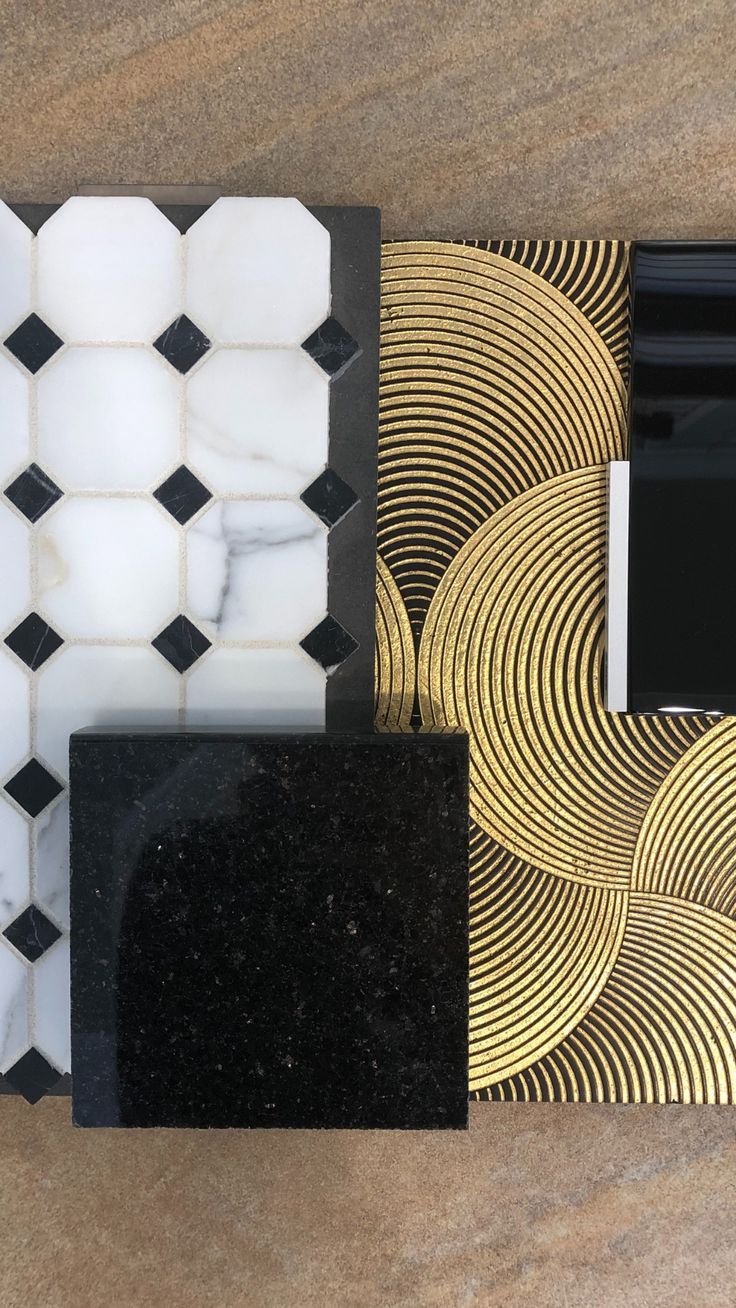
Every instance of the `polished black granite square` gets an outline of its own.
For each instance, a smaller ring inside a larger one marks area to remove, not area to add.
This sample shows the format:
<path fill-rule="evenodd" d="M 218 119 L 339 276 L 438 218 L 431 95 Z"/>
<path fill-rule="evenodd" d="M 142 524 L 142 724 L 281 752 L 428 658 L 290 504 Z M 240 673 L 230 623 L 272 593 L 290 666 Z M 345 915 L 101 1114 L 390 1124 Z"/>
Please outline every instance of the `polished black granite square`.
<path fill-rule="evenodd" d="M 467 739 L 460 735 L 207 734 L 82 732 L 72 737 L 70 752 L 71 837 L 72 1063 L 74 1121 L 85 1126 L 460 1128 L 467 1125 Z"/>
<path fill-rule="evenodd" d="M 629 544 L 628 664 L 629 708 L 636 712 L 736 712 L 736 607 L 734 603 L 734 561 L 736 546 L 736 242 L 646 242 L 637 244 L 632 255 L 632 343 Z"/>

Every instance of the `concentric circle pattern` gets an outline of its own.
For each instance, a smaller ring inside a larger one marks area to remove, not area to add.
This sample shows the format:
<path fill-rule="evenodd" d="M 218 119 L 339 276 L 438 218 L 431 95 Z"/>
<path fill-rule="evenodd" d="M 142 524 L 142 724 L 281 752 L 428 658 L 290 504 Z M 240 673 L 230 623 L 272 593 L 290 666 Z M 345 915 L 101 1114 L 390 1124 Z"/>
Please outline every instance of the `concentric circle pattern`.
<path fill-rule="evenodd" d="M 628 324 L 626 247 L 606 242 L 505 242 L 470 245 L 421 243 L 386 246 L 383 291 L 383 361 L 380 434 L 377 725 L 384 729 L 467 729 L 471 748 L 470 1086 L 478 1098 L 642 1102 L 733 1102 L 736 1095 L 736 727 L 699 718 L 638 718 L 605 714 L 600 697 L 604 645 L 605 463 L 624 453 L 624 388 Z"/>
<path fill-rule="evenodd" d="M 383 265 L 379 469 L 379 551 L 401 591 L 413 629 L 420 630 L 432 593 L 453 555 L 496 509 L 530 488 L 568 469 L 598 464 L 622 455 L 623 382 L 613 357 L 583 312 L 551 283 L 510 259 L 469 247 L 425 242 L 387 246 Z"/>

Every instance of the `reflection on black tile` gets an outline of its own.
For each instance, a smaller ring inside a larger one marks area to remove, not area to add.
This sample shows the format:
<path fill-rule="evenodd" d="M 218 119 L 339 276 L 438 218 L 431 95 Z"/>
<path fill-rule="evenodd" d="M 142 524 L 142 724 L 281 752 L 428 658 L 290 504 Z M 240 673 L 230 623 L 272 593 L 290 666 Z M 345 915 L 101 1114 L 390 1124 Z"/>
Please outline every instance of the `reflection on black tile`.
<path fill-rule="evenodd" d="M 8 926 L 4 929 L 3 934 L 18 951 L 30 962 L 34 962 L 59 938 L 61 933 L 36 905 L 31 904 Z"/>
<path fill-rule="evenodd" d="M 71 744 L 72 922 L 72 1036 L 74 1117 L 77 1124 L 138 1126 L 463 1127 L 467 1119 L 467 739 L 456 736 L 164 734 L 98 733 L 77 733 Z"/>
<path fill-rule="evenodd" d="M 301 499 L 310 510 L 324 523 L 330 528 L 336 525 L 358 501 L 358 497 L 349 485 L 331 469 L 327 467 L 301 495 Z"/>
<path fill-rule="evenodd" d="M 32 670 L 36 670 L 63 644 L 63 640 L 41 616 L 33 612 L 5 638 L 5 642 L 16 655 Z"/>
<path fill-rule="evenodd" d="M 358 644 L 350 633 L 329 614 L 300 643 L 305 652 L 323 667 L 329 675 L 358 648 Z"/>
<path fill-rule="evenodd" d="M 59 783 L 36 758 L 33 758 L 6 783 L 4 790 L 32 817 L 36 817 L 64 789 Z"/>
<path fill-rule="evenodd" d="M 212 497 L 210 492 L 186 466 L 182 465 L 154 492 L 154 496 L 163 507 L 182 525 L 189 521 Z"/>
<path fill-rule="evenodd" d="M 4 342 L 5 347 L 34 375 L 63 345 L 61 338 L 33 312 Z"/>
<path fill-rule="evenodd" d="M 5 489 L 4 494 L 30 522 L 35 523 L 62 497 L 62 491 L 37 464 L 33 463 Z"/>
<path fill-rule="evenodd" d="M 362 352 L 360 346 L 335 318 L 330 317 L 308 339 L 303 342 L 302 347 L 332 378 L 337 377 Z"/>
<path fill-rule="evenodd" d="M 60 1081 L 62 1074 L 34 1048 L 30 1048 L 4 1075 L 11 1086 L 31 1104 L 35 1104 Z"/>
<path fill-rule="evenodd" d="M 210 647 L 211 643 L 185 615 L 180 615 L 152 641 L 154 647 L 180 673 L 186 672 Z"/>
<path fill-rule="evenodd" d="M 170 325 L 154 343 L 154 346 L 165 359 L 182 374 L 186 374 L 210 348 L 211 342 L 204 334 L 186 315 L 182 314 L 175 320 Z"/>
<path fill-rule="evenodd" d="M 629 568 L 629 707 L 634 711 L 736 712 L 736 617 L 731 599 L 736 513 L 736 243 L 637 243 L 632 260 L 633 319 Z"/>

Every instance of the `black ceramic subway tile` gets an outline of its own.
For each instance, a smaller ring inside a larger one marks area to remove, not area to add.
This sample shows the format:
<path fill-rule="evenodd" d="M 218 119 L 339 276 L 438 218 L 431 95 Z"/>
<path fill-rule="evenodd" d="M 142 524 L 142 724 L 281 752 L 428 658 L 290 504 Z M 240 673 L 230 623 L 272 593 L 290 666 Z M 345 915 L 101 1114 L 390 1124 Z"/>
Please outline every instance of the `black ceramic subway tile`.
<path fill-rule="evenodd" d="M 63 788 L 53 775 L 34 756 L 6 782 L 4 789 L 31 817 L 35 818 L 60 794 Z"/>
<path fill-rule="evenodd" d="M 31 904 L 11 923 L 4 929 L 3 934 L 10 943 L 30 962 L 35 962 L 60 937 L 61 932 L 43 913 L 37 905 Z"/>
<path fill-rule="evenodd" d="M 314 514 L 326 525 L 332 529 L 358 502 L 358 497 L 349 485 L 331 469 L 327 467 L 302 494 L 301 499 Z"/>
<path fill-rule="evenodd" d="M 85 1126 L 464 1127 L 467 1119 L 467 742 L 463 736 L 131 734 L 79 733 L 71 742 L 72 924 L 72 1052 L 74 1119 Z"/>
<path fill-rule="evenodd" d="M 186 523 L 212 498 L 212 494 L 186 466 L 182 465 L 154 492 L 154 498 L 182 525 Z"/>
<path fill-rule="evenodd" d="M 732 598 L 736 513 L 736 243 L 638 243 L 632 259 L 633 327 L 630 422 L 631 448 L 629 519 L 628 707 L 635 712 L 736 712 L 736 673 L 733 656 L 736 628 Z"/>
<path fill-rule="evenodd" d="M 212 646 L 207 637 L 184 615 L 178 615 L 152 642 L 154 647 L 180 674 L 186 671 Z"/>
<path fill-rule="evenodd" d="M 327 615 L 300 643 L 305 652 L 325 669 L 328 674 L 334 672 L 358 647 L 358 643 L 351 634 L 338 622 L 331 615 Z"/>
<path fill-rule="evenodd" d="M 302 348 L 319 364 L 322 369 L 332 377 L 338 376 L 361 352 L 361 346 L 334 317 L 330 317 L 302 343 Z"/>
<path fill-rule="evenodd" d="M 63 644 L 63 640 L 47 621 L 33 611 L 5 638 L 5 642 L 14 653 L 34 672 Z"/>
<path fill-rule="evenodd" d="M 207 352 L 211 347 L 210 339 L 184 314 L 180 314 L 154 342 L 154 346 L 165 359 L 182 374 L 186 374 Z"/>
<path fill-rule="evenodd" d="M 62 491 L 43 469 L 32 462 L 10 485 L 5 488 L 4 494 L 31 523 L 37 522 L 62 496 Z"/>

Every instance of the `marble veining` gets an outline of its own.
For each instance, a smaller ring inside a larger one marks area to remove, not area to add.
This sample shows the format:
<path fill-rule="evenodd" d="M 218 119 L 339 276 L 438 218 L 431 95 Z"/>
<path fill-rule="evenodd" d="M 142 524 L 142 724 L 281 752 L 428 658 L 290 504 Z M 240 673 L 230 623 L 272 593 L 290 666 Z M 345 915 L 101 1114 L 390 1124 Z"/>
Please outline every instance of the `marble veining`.
<path fill-rule="evenodd" d="M 322 490 L 310 508 L 308 490 L 328 469 L 331 377 L 306 346 L 332 314 L 331 234 L 297 199 L 221 199 L 180 230 L 151 200 L 135 197 L 74 197 L 41 222 L 36 235 L 8 206 L 0 204 L 0 547 L 3 559 L 0 616 L 0 932 L 21 921 L 0 943 L 0 1073 L 32 1100 L 69 1069 L 67 742 L 72 731 L 90 725 L 167 723 L 324 726 L 327 676 L 324 667 L 302 643 L 327 615 L 328 533 Z M 42 928 L 35 962 L 18 953 L 27 909 Z M 348 506 L 355 497 L 349 485 L 337 497 Z"/>

